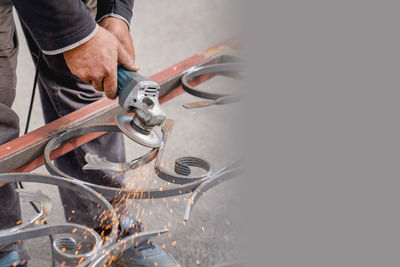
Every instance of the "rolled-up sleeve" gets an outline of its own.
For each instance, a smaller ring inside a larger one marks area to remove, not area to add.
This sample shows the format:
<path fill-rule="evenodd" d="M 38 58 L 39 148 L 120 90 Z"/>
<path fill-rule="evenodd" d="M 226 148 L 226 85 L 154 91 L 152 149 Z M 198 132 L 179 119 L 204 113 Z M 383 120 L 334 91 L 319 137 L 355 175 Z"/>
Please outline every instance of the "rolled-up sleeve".
<path fill-rule="evenodd" d="M 96 21 L 100 22 L 99 21 L 108 16 L 117 17 L 125 21 L 128 25 L 129 27 L 133 14 L 134 0 L 98 0 Z"/>
<path fill-rule="evenodd" d="M 90 14 L 83 2 L 79 0 L 11 0 L 15 7 L 22 21 L 26 26 L 39 46 L 45 54 L 53 55 L 65 52 L 74 48 L 87 41 L 94 36 L 97 30 L 97 24 Z"/>

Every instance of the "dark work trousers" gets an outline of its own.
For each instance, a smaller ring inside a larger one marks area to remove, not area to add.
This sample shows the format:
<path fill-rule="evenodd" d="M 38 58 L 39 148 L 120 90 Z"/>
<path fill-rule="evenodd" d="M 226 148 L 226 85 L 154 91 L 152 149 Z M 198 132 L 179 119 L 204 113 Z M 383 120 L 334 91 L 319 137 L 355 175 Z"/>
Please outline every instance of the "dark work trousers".
<path fill-rule="evenodd" d="M 104 97 L 102 93 L 98 92 L 91 86 L 85 84 L 70 72 L 62 54 L 53 56 L 43 55 L 40 67 L 38 83 L 44 118 L 47 123 L 66 115 Z M 11 105 L 15 96 L 16 79 L 15 70 L 18 46 L 14 24 L 9 0 L 0 0 L 0 143 L 4 143 L 18 136 L 19 132 L 19 123 L 17 115 L 12 111 Z M 108 133 L 97 139 L 86 144 L 55 160 L 56 166 L 68 175 L 81 180 L 107 186 L 124 187 L 123 176 L 114 172 L 102 171 L 83 171 L 82 166 L 86 163 L 84 159 L 85 154 L 89 152 L 114 162 L 125 162 L 125 151 L 122 133 Z M 106 227 L 109 222 L 100 217 L 101 211 L 95 203 L 90 201 L 70 190 L 60 188 L 59 192 L 63 203 L 65 216 L 67 221 L 86 225 L 92 228 Z M 0 223 L 1 228 L 8 228 L 15 225 L 20 218 L 19 198 L 14 190 L 15 184 L 9 184 L 0 188 Z M 0 247 L 0 257 L 17 248 L 21 258 L 28 258 L 21 244 L 12 244 L 4 248 Z M 39 54 L 39 49 L 27 30 L 23 29 L 35 63 Z M 119 216 L 123 216 L 126 211 L 125 202 L 117 199 L 108 199 L 114 206 Z"/>
<path fill-rule="evenodd" d="M 18 49 L 18 42 L 13 17 L 11 1 L 7 0 L 0 0 L 0 144 L 5 143 L 19 136 L 19 119 L 17 115 L 11 108 L 16 92 L 16 69 Z M 10 183 L 0 187 L 0 229 L 5 229 L 15 226 L 21 219 L 21 215 L 19 199 L 15 191 L 16 183 Z M 21 260 L 28 259 L 28 255 L 21 242 L 20 243 L 4 244 L 0 245 L 0 259 L 13 251 L 17 251 Z"/>

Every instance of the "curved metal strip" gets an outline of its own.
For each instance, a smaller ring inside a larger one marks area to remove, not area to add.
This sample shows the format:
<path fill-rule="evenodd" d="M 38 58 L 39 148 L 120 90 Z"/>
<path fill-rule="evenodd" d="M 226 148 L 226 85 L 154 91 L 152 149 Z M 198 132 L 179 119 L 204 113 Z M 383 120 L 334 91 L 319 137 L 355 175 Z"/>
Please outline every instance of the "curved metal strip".
<path fill-rule="evenodd" d="M 163 168 L 161 161 L 169 135 L 171 134 L 174 123 L 174 120 L 170 119 L 166 119 L 163 124 L 161 129 L 162 131 L 162 140 L 155 163 L 155 172 L 158 177 L 168 182 L 182 185 L 187 184 L 206 179 L 211 175 L 212 170 L 210 165 L 205 161 L 201 159 L 193 157 L 189 157 L 183 158 L 184 163 L 186 163 L 185 167 L 184 167 L 178 162 L 175 163 L 175 170 L 177 169 L 176 165 L 178 164 L 178 169 L 181 173 L 174 174 Z M 184 159 L 190 159 L 193 164 L 199 167 L 204 169 L 206 172 L 198 176 L 190 176 L 184 175 L 189 172 L 190 174 L 190 168 L 187 163 L 189 160 Z"/>
<path fill-rule="evenodd" d="M 196 78 L 205 74 L 214 73 L 229 73 L 243 71 L 243 66 L 239 63 L 222 63 L 220 64 L 214 64 L 201 67 L 196 67 L 189 70 L 182 76 L 181 81 L 182 86 L 185 91 L 190 94 L 199 97 L 212 100 L 217 100 L 224 97 L 230 96 L 229 101 L 226 103 L 231 103 L 236 102 L 241 99 L 241 97 L 237 97 L 226 94 L 220 94 L 201 91 L 198 89 L 190 85 L 189 82 Z M 224 101 L 220 100 L 220 104 L 224 104 Z"/>
<path fill-rule="evenodd" d="M 141 242 L 151 237 L 162 234 L 169 230 L 158 230 L 145 232 L 132 236 L 127 237 L 121 241 L 116 242 L 117 232 L 118 227 L 116 214 L 110 203 L 100 194 L 88 187 L 82 182 L 78 180 L 59 177 L 55 176 L 26 173 L 14 173 L 10 174 L 0 174 L 0 183 L 21 182 L 30 182 L 51 184 L 77 191 L 91 200 L 97 203 L 101 207 L 109 211 L 112 218 L 112 229 L 110 234 L 105 238 L 104 244 L 102 244 L 102 238 L 92 229 L 82 225 L 72 223 L 68 223 L 52 225 L 40 225 L 25 229 L 17 229 L 11 232 L 9 229 L 0 231 L 0 244 L 5 243 L 51 235 L 55 237 L 52 245 L 54 254 L 58 261 L 68 265 L 85 266 L 102 266 L 103 260 L 110 256 L 118 254 L 124 249 L 134 246 L 137 242 Z M 77 242 L 75 238 L 83 240 L 85 244 L 90 244 L 90 248 L 83 252 L 79 252 L 80 243 Z M 69 247 L 70 251 L 65 248 Z"/>
<path fill-rule="evenodd" d="M 204 178 L 204 180 L 200 180 L 190 183 L 182 185 L 169 186 L 158 189 L 140 189 L 132 190 L 130 189 L 112 188 L 93 184 L 85 183 L 88 186 L 92 188 L 101 194 L 106 197 L 113 197 L 117 196 L 126 199 L 155 199 L 164 198 L 183 195 L 191 192 L 205 180 L 208 178 Z"/>
<path fill-rule="evenodd" d="M 100 158 L 96 155 L 94 155 L 90 153 L 86 153 L 85 158 L 87 164 L 82 167 L 83 170 L 107 170 L 117 172 L 123 172 L 128 170 L 129 168 L 129 164 L 127 163 L 116 163 L 108 161 L 105 157 Z"/>
<path fill-rule="evenodd" d="M 50 198 L 45 195 L 39 190 L 35 192 L 24 189 L 16 189 L 16 190 L 20 197 L 21 197 L 27 201 L 39 203 L 40 207 L 39 212 L 31 218 L 25 223 L 23 223 L 12 228 L 7 229 L 7 231 L 12 232 L 24 229 L 30 227 L 35 224 L 39 223 L 43 223 L 51 211 L 52 205 Z M 1 234 L 1 229 L 0 232 Z"/>
<path fill-rule="evenodd" d="M 85 154 L 85 159 L 88 163 L 81 169 L 88 170 L 108 170 L 118 172 L 124 172 L 135 169 L 139 167 L 143 166 L 151 161 L 156 157 L 158 152 L 158 148 L 155 148 L 146 154 L 129 162 L 121 163 L 116 163 L 109 161 L 104 157 L 100 158 L 96 155 L 89 153 Z"/>
<path fill-rule="evenodd" d="M 13 232 L 7 232 L 7 230 L 0 234 L 0 243 L 10 243 L 15 242 L 19 240 L 24 240 L 31 239 L 44 236 L 62 234 L 70 234 L 71 237 L 75 235 L 79 235 L 84 238 L 93 245 L 90 251 L 82 254 L 76 253 L 70 254 L 63 251 L 63 249 L 59 247 L 53 247 L 53 252 L 58 252 L 54 254 L 60 262 L 64 261 L 71 265 L 76 265 L 80 263 L 84 266 L 90 262 L 90 257 L 95 254 L 99 252 L 102 245 L 102 241 L 99 235 L 92 229 L 82 225 L 70 223 L 64 223 L 66 224 L 48 225 L 39 226 L 32 228 L 26 229 L 22 231 L 20 230 Z M 92 240 L 87 240 L 88 238 Z"/>
<path fill-rule="evenodd" d="M 202 159 L 196 157 L 186 156 L 188 157 L 183 157 L 176 159 L 175 164 L 175 172 L 181 175 L 188 176 L 190 175 L 191 171 L 190 167 L 196 167 L 201 168 L 208 172 L 209 170 L 210 172 L 211 168 L 210 164 L 206 161 Z"/>
<path fill-rule="evenodd" d="M 95 190 L 107 198 L 113 198 L 136 199 L 163 198 L 182 195 L 193 191 L 203 180 L 207 179 L 208 175 L 208 174 L 192 180 L 189 178 L 182 176 L 185 179 L 189 179 L 187 184 L 183 185 L 168 186 L 168 187 L 156 189 L 134 189 L 116 188 L 99 185 L 81 181 L 78 181 L 83 185 L 85 185 Z M 55 149 L 59 147 L 64 143 L 81 135 L 92 132 L 119 131 L 118 126 L 111 124 L 105 124 L 103 125 L 95 125 L 76 128 L 56 134 L 48 143 L 45 148 L 44 157 L 45 161 L 45 165 L 50 174 L 60 176 L 69 179 L 74 179 L 74 178 L 66 174 L 57 168 L 52 162 L 50 158 L 50 153 Z M 147 154 L 148 157 L 143 161 L 139 160 L 139 162 L 133 163 L 139 166 L 144 162 L 150 159 L 155 152 L 154 151 Z"/>
<path fill-rule="evenodd" d="M 73 190 L 78 193 L 95 202 L 101 208 L 108 212 L 111 220 L 112 226 L 111 232 L 102 246 L 107 247 L 116 241 L 118 232 L 118 222 L 116 213 L 111 205 L 103 196 L 80 181 L 72 178 L 64 178 L 56 176 L 27 173 L 8 173 L 6 174 L 0 174 L 0 183 L 32 182 L 50 184 Z M 85 231 L 93 231 L 89 228 L 83 227 L 78 225 L 68 224 L 64 225 L 62 223 L 60 227 L 56 225 L 39 226 L 31 229 L 19 230 L 12 232 L 3 229 L 0 233 L 0 243 L 15 240 L 12 238 L 17 238 L 16 240 L 31 238 L 30 236 L 39 234 L 44 235 L 48 235 L 60 233 L 66 233 L 62 231 L 71 227 L 78 228 L 74 231 L 79 231 L 79 229 L 85 229 Z"/>

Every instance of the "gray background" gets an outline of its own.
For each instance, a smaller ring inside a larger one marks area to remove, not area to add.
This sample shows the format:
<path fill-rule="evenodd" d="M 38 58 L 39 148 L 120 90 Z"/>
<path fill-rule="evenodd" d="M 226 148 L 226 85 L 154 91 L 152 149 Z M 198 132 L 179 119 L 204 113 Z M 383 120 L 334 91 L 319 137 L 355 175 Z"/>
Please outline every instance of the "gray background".
<path fill-rule="evenodd" d="M 150 75 L 204 50 L 239 33 L 238 15 L 242 13 L 234 6 L 236 1 L 222 0 L 215 1 L 207 0 L 176 0 L 172 1 L 140 0 L 135 3 L 132 26 L 137 58 L 136 62 L 140 67 L 143 74 Z M 237 191 L 237 181 L 230 181 L 211 190 L 198 203 L 193 211 L 191 220 L 185 225 L 181 222 L 186 201 L 184 197 L 174 199 L 149 201 L 131 201 L 131 211 L 141 219 L 148 230 L 157 229 L 166 227 L 170 229 L 170 234 L 155 239 L 159 245 L 165 245 L 165 249 L 170 253 L 184 266 L 211 266 L 215 264 L 240 261 L 236 230 L 235 212 L 241 200 Z M 168 144 L 164 163 L 171 168 L 176 157 L 189 155 L 201 157 L 208 160 L 217 169 L 234 158 L 237 148 L 235 121 L 236 105 L 220 107 L 211 107 L 200 110 L 186 111 L 182 108 L 182 104 L 200 100 L 188 95 L 182 95 L 163 105 L 169 117 L 175 119 L 176 123 Z M 18 29 L 21 46 L 18 61 L 18 74 L 17 97 L 13 107 L 21 118 L 21 129 L 24 129 L 34 72 L 34 68 L 21 30 L 18 24 Z M 32 258 L 29 266 L 48 266 L 50 258 L 48 242 L 46 238 L 25 241 Z M 152 166 L 150 165 L 136 172 L 128 173 L 129 187 L 140 188 L 164 185 L 153 175 Z M 26 184 L 29 189 L 39 189 L 51 196 L 55 204 L 48 222 L 59 222 L 64 220 L 56 187 Z M 217 77 L 201 86 L 206 90 L 232 90 L 232 82 L 227 78 Z M 37 94 L 31 123 L 30 131 L 44 125 L 41 112 L 40 100 Z M 147 150 L 127 140 L 126 144 L 128 160 L 134 158 Z M 25 219 L 34 214 L 27 203 L 22 203 Z M 48 173 L 42 166 L 33 172 Z"/>
<path fill-rule="evenodd" d="M 245 109 L 255 131 L 248 131 L 247 144 L 249 148 L 249 179 L 254 180 L 254 186 L 244 187 L 249 197 L 244 199 L 248 208 L 243 210 L 243 217 L 252 218 L 243 232 L 251 238 L 245 239 L 244 247 L 250 248 L 247 256 L 252 266 L 400 266 L 399 251 L 400 219 L 399 212 L 400 194 L 399 161 L 400 137 L 399 116 L 400 112 L 399 67 L 400 58 L 399 17 L 400 5 L 399 1 L 258 1 L 246 16 L 247 55 L 250 62 L 248 75 L 249 87 L 254 89 L 253 97 Z M 260 126 L 254 128 L 254 121 Z"/>

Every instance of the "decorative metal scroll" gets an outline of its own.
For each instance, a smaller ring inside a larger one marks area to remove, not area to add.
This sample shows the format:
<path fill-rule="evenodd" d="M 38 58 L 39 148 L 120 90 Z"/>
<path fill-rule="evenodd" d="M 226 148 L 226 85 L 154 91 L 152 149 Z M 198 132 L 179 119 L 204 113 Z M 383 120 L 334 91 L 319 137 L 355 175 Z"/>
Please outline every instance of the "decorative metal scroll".
<path fill-rule="evenodd" d="M 116 188 L 99 185 L 87 182 L 79 181 L 83 184 L 95 190 L 100 193 L 105 197 L 110 199 L 117 197 L 123 199 L 151 199 L 164 198 L 183 195 L 193 192 L 199 186 L 210 179 L 221 178 L 217 181 L 226 181 L 237 176 L 240 171 L 236 168 L 231 168 L 225 167 L 223 172 L 213 173 L 210 164 L 201 159 L 192 157 L 186 157 L 177 159 L 175 166 L 176 173 L 172 173 L 162 167 L 161 161 L 167 140 L 172 130 L 174 120 L 168 119 L 163 123 L 162 130 L 163 135 L 161 145 L 158 149 L 154 149 L 141 157 L 126 163 L 113 163 L 97 157 L 93 160 L 93 155 L 88 154 L 84 157 L 90 161 L 85 168 L 100 170 L 131 170 L 147 164 L 156 156 L 155 165 L 155 174 L 160 178 L 172 184 L 163 188 L 153 189 L 136 189 Z M 75 128 L 67 131 L 61 132 L 51 139 L 46 146 L 44 154 L 45 161 L 45 165 L 50 174 L 65 177 L 72 180 L 73 178 L 60 170 L 53 164 L 50 158 L 50 153 L 68 141 L 85 134 L 95 132 L 102 132 L 119 131 L 119 128 L 113 124 L 103 124 L 101 125 L 94 125 Z M 194 166 L 202 168 L 206 171 L 202 174 L 197 176 L 188 176 L 190 173 L 190 166 Z M 211 187 L 220 183 L 210 183 Z"/>
<path fill-rule="evenodd" d="M 44 175 L 24 173 L 0 174 L 0 183 L 21 182 L 31 182 L 49 184 L 72 190 L 94 202 L 105 211 L 111 222 L 111 231 L 104 239 L 92 229 L 82 225 L 72 223 L 50 224 L 44 224 L 53 207 L 50 199 L 40 191 L 34 192 L 23 189 L 17 190 L 20 196 L 29 201 L 39 203 L 40 207 L 39 212 L 26 222 L 4 230 L 0 230 L 0 244 L 8 243 L 45 236 L 51 236 L 53 257 L 58 262 L 76 266 L 89 266 L 98 267 L 110 262 L 114 256 L 131 247 L 152 237 L 168 232 L 168 230 L 157 230 L 138 233 L 118 240 L 118 224 L 116 212 L 107 200 L 112 198 L 131 199 L 152 199 L 172 197 L 191 193 L 186 206 L 183 220 L 188 221 L 191 210 L 196 202 L 206 191 L 223 182 L 238 176 L 242 173 L 240 161 L 235 161 L 215 172 L 206 160 L 195 157 L 183 157 L 176 159 L 174 172 L 168 170 L 162 165 L 162 160 L 168 138 L 172 131 L 174 120 L 166 119 L 162 126 L 162 139 L 161 146 L 148 152 L 142 156 L 129 162 L 121 163 L 115 163 L 91 154 L 85 154 L 87 163 L 82 169 L 89 170 L 111 170 L 117 172 L 124 172 L 141 167 L 155 159 L 154 168 L 157 177 L 171 184 L 163 188 L 153 189 L 149 188 L 139 189 L 113 188 L 82 181 L 68 175 L 56 167 L 50 158 L 50 153 L 67 142 L 85 134 L 95 132 L 113 132 L 120 131 L 116 125 L 112 124 L 93 125 L 74 128 L 62 131 L 56 134 L 47 144 L 44 151 L 45 166 L 51 175 Z M 221 64 L 217 66 L 197 68 L 187 73 L 182 80 L 185 90 L 198 96 L 213 100 L 217 104 L 225 104 L 237 101 L 239 97 L 213 94 L 204 94 L 188 84 L 191 79 L 206 73 L 240 71 L 239 67 L 234 64 Z M 192 175 L 191 167 L 197 167 L 204 171 L 198 175 Z M 199 104 L 193 103 L 194 107 L 206 106 L 211 103 Z"/>
<path fill-rule="evenodd" d="M 58 260 L 69 265 L 100 267 L 112 257 L 120 252 L 122 247 L 126 249 L 152 237 L 166 232 L 169 230 L 162 230 L 143 232 L 135 235 L 129 236 L 117 242 L 118 226 L 117 216 L 115 211 L 109 202 L 99 193 L 87 186 L 83 184 L 80 180 L 48 175 L 43 175 L 27 173 L 12 173 L 10 174 L 0 174 L 0 183 L 23 182 L 31 182 L 49 184 L 76 191 L 97 204 L 103 209 L 107 211 L 110 219 L 112 228 L 110 233 L 103 241 L 99 234 L 92 229 L 82 225 L 71 223 L 53 224 L 43 225 L 43 220 L 37 220 L 33 223 L 28 225 L 27 224 L 0 231 L 0 244 L 8 243 L 50 235 L 53 236 L 53 252 Z M 47 197 L 43 197 L 36 193 L 30 193 L 24 192 L 25 196 L 30 195 L 31 199 L 41 204 L 43 211 L 41 219 L 45 219 L 50 211 L 46 209 L 49 205 Z M 68 246 L 66 240 L 70 241 Z"/>
<path fill-rule="evenodd" d="M 162 127 L 162 141 L 161 146 L 157 149 L 153 149 L 141 157 L 126 163 L 114 163 L 89 154 L 85 156 L 88 163 L 84 168 L 86 169 L 124 171 L 135 169 L 147 164 L 155 158 L 155 164 L 154 169 L 158 177 L 172 184 L 173 185 L 158 189 L 136 189 L 116 188 L 99 185 L 77 180 L 69 176 L 57 168 L 52 162 L 50 158 L 50 153 L 65 143 L 75 138 L 88 133 L 99 132 L 119 131 L 118 127 L 112 124 L 94 125 L 76 128 L 56 134 L 49 142 L 46 146 L 44 155 L 46 168 L 52 175 L 61 176 L 69 181 L 73 181 L 86 189 L 94 190 L 101 199 L 120 197 L 124 199 L 149 199 L 164 198 L 192 193 L 187 203 L 184 215 L 184 221 L 188 220 L 192 207 L 203 193 L 213 187 L 225 181 L 238 176 L 241 172 L 236 161 L 214 173 L 209 163 L 204 160 L 193 157 L 185 157 L 177 159 L 175 163 L 175 173 L 171 172 L 165 169 L 161 163 L 166 144 L 173 127 L 174 121 L 167 118 Z M 93 249 L 84 255 L 66 256 L 59 248 L 57 244 L 58 238 L 53 242 L 54 250 L 58 261 L 64 261 L 73 264 L 79 264 L 82 258 L 86 259 L 82 264 L 90 263 L 90 266 L 99 266 L 111 257 L 116 255 L 120 250 L 129 248 L 128 244 L 134 245 L 140 238 L 144 240 L 157 234 L 163 233 L 167 230 L 157 230 L 159 231 L 145 232 L 125 239 L 116 243 L 99 246 L 97 239 L 95 239 L 94 246 L 97 250 L 101 250 L 103 256 L 97 258 L 92 255 L 100 255 Z M 191 171 L 190 166 L 202 168 L 204 172 L 197 176 L 190 176 Z M 76 247 L 73 242 L 66 242 L 72 246 L 70 247 L 71 252 Z M 53 234 L 50 232 L 44 232 L 42 235 Z M 69 240 L 63 237 L 62 241 Z M 95 233 L 93 238 L 98 238 Z M 53 181 L 54 185 L 59 183 Z"/>

